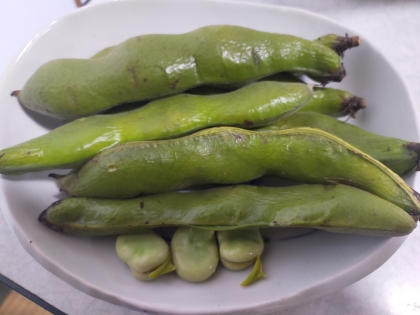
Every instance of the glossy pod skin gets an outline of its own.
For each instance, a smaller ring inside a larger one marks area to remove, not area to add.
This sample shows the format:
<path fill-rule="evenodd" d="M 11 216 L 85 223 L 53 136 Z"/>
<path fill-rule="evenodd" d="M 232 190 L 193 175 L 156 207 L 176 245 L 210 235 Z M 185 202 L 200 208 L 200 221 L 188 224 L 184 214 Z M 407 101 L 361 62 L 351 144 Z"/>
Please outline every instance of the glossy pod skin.
<path fill-rule="evenodd" d="M 364 99 L 356 96 L 344 90 L 335 89 L 331 88 L 315 87 L 313 97 L 300 111 L 306 111 L 317 112 L 338 117 L 348 115 L 354 118 L 357 111 L 366 108 L 366 103 Z M 316 39 L 316 42 L 325 46 L 335 51 L 338 55 L 342 56 L 346 50 L 360 45 L 360 40 L 358 36 L 349 37 L 347 36 L 344 37 L 333 34 L 329 34 Z M 221 85 L 216 87 L 204 86 L 193 89 L 187 93 L 201 94 L 205 95 L 223 93 L 227 90 L 236 89 L 245 86 L 249 82 L 243 82 L 235 84 L 229 84 Z M 305 83 L 290 73 L 282 72 L 261 79 L 265 81 Z M 114 47 L 108 47 L 100 51 L 90 58 L 102 58 L 109 54 Z"/>
<path fill-rule="evenodd" d="M 205 96 L 182 94 L 154 101 L 136 110 L 112 115 L 101 115 L 84 118 L 71 122 L 54 130 L 47 134 L 7 149 L 0 150 L 0 174 L 13 175 L 27 172 L 58 168 L 71 168 L 79 166 L 103 150 L 117 144 L 142 140 L 153 140 L 178 137 L 204 128 L 227 125 L 245 128 L 252 128 L 273 123 L 297 111 L 311 99 L 312 93 L 311 87 L 298 83 L 260 82 L 226 94 Z"/>
<path fill-rule="evenodd" d="M 216 270 L 219 260 L 219 256 L 218 247 L 214 231 L 197 229 L 198 228 L 184 227 L 179 227 L 174 234 L 171 243 L 171 250 L 176 273 L 184 280 L 192 282 L 200 282 L 209 278 Z"/>
<path fill-rule="evenodd" d="M 333 50 L 342 57 L 344 52 L 345 51 L 352 48 L 360 46 L 360 40 L 358 36 L 354 36 L 350 37 L 346 35 L 345 37 L 339 36 L 335 34 L 328 34 L 318 38 L 315 40 L 317 43 L 327 47 Z M 108 55 L 116 46 L 111 46 L 103 49 L 93 55 L 90 59 L 95 59 L 102 58 Z"/>
<path fill-rule="evenodd" d="M 88 162 L 82 168 L 74 170 L 65 176 L 51 175 L 57 179 L 61 188 L 71 196 L 82 197 L 117 198 L 128 198 L 140 195 L 176 190 L 195 185 L 210 184 L 232 184 L 243 183 L 265 175 L 277 176 L 305 183 L 346 183 L 370 192 L 398 206 L 411 213 L 420 213 L 419 194 L 410 187 L 397 175 L 381 163 L 337 137 L 320 130 L 311 128 L 299 128 L 275 131 L 253 131 L 230 127 L 218 127 L 204 130 L 185 137 L 171 140 L 136 142 L 119 145 L 104 151 Z"/>
<path fill-rule="evenodd" d="M 307 105 L 300 109 L 300 112 L 314 112 L 318 113 L 332 116 L 337 117 L 349 116 L 355 119 L 355 114 L 361 109 L 366 108 L 366 103 L 364 99 L 356 96 L 347 91 L 343 90 L 330 88 L 314 87 L 313 98 L 309 101 Z"/>
<path fill-rule="evenodd" d="M 11 94 L 17 96 L 22 104 L 32 110 L 58 118 L 71 119 L 94 114 L 120 104 L 176 94 L 196 86 L 211 84 L 225 84 L 253 80 L 279 72 L 287 71 L 305 73 L 318 77 L 325 83 L 332 80 L 341 81 L 345 74 L 340 58 L 335 51 L 315 42 L 288 35 L 267 33 L 236 26 L 206 26 L 189 33 L 177 35 L 147 35 L 131 38 L 115 47 L 104 58 L 84 59 L 57 59 L 44 64 L 28 80 L 21 91 L 16 91 Z"/>
<path fill-rule="evenodd" d="M 171 192 L 124 200 L 118 200 L 87 198 L 69 198 L 54 203 L 39 215 L 40 222 L 57 231 L 68 234 L 89 236 L 136 233 L 146 228 L 161 226 L 194 226 L 198 228 L 214 230 L 231 230 L 247 228 L 280 227 L 307 227 L 342 233 L 352 233 L 382 236 L 399 236 L 408 234 L 417 226 L 412 217 L 400 208 L 389 202 L 362 190 L 347 185 L 306 185 L 278 188 L 240 185 L 188 192 Z"/>
<path fill-rule="evenodd" d="M 217 231 L 216 235 L 219 245 L 220 260 L 225 267 L 230 270 L 242 270 L 254 263 L 257 257 L 262 255 L 264 248 L 264 241 L 258 229 L 254 228 L 255 229 L 242 229 L 221 231 Z"/>
<path fill-rule="evenodd" d="M 364 99 L 356 96 L 347 91 L 333 88 L 315 87 L 313 89 L 313 96 L 307 104 L 298 111 L 303 112 L 316 112 L 337 117 L 348 116 L 355 118 L 355 114 L 361 109 L 366 108 L 366 103 Z M 262 80 L 266 80 L 278 82 L 299 82 L 303 83 L 303 81 L 289 73 L 280 73 L 265 78 Z"/>
<path fill-rule="evenodd" d="M 302 112 L 315 112 L 332 116 L 337 117 L 349 116 L 355 119 L 355 114 L 361 109 L 366 108 L 366 103 L 364 99 L 356 96 L 347 91 L 338 89 L 321 87 L 313 87 L 313 96 L 304 107 L 299 110 Z M 243 87 L 250 83 L 242 83 L 215 87 L 203 86 L 189 90 L 188 93 L 204 95 L 208 95 L 226 93 L 226 90 L 231 90 Z M 288 82 L 301 83 L 305 82 L 290 73 L 284 72 L 263 78 L 262 81 Z"/>
<path fill-rule="evenodd" d="M 116 245 L 116 252 L 121 260 L 128 264 L 134 277 L 143 281 L 149 281 L 164 273 L 166 273 L 174 269 L 171 262 L 171 258 L 168 244 L 157 234 L 153 231 L 149 230 L 135 235 L 121 235 L 117 238 Z"/>
<path fill-rule="evenodd" d="M 342 122 L 328 116 L 316 113 L 309 113 L 299 112 L 290 117 L 271 125 L 257 129 L 263 131 L 273 130 L 271 131 L 288 129 L 300 127 L 309 127 L 321 129 L 340 138 L 384 164 L 397 174 L 402 175 L 414 170 L 419 171 L 420 148 L 420 144 L 402 140 L 395 138 L 382 136 L 368 132 L 356 126 Z"/>

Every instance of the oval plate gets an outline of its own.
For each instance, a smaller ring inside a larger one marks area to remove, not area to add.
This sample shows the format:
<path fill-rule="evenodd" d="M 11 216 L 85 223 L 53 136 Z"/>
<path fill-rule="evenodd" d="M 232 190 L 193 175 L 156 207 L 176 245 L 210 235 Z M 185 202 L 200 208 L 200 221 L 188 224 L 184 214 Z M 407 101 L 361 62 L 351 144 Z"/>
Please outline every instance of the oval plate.
<path fill-rule="evenodd" d="M 386 261 L 403 242 L 405 238 L 385 238 L 315 232 L 300 237 L 284 238 L 284 232 L 268 230 L 270 241 L 262 258 L 267 278 L 245 288 L 239 285 L 251 270 L 231 273 L 220 266 L 214 276 L 206 282 L 195 284 L 184 282 L 174 274 L 167 275 L 149 283 L 142 283 L 133 278 L 127 266 L 119 260 L 114 250 L 115 237 L 79 238 L 62 235 L 41 226 L 37 220 L 39 213 L 54 201 L 66 196 L 59 194 L 55 183 L 47 177 L 48 171 L 14 177 L 1 176 L 0 205 L 7 220 L 25 249 L 44 267 L 73 286 L 95 297 L 134 309 L 167 314 L 191 314 L 262 313 L 295 305 L 340 289 L 366 276 Z M 205 25 L 220 24 L 239 25 L 264 31 L 294 34 L 311 40 L 328 33 L 359 35 L 362 39 L 362 46 L 347 52 L 344 61 L 348 75 L 342 83 L 329 86 L 338 86 L 366 99 L 369 107 L 352 122 L 370 131 L 414 141 L 418 139 L 419 117 L 408 89 L 396 71 L 380 52 L 370 45 L 362 36 L 328 19 L 300 10 L 275 6 L 209 1 L 117 1 L 81 9 L 54 22 L 32 40 L 6 70 L 0 83 L 0 147 L 5 148 L 43 134 L 62 123 L 24 109 L 9 95 L 13 90 L 20 89 L 33 72 L 46 61 L 57 58 L 88 58 L 105 47 L 117 44 L 132 36 L 154 33 L 184 33 Z M 415 174 L 405 178 L 409 184 L 413 184 Z"/>

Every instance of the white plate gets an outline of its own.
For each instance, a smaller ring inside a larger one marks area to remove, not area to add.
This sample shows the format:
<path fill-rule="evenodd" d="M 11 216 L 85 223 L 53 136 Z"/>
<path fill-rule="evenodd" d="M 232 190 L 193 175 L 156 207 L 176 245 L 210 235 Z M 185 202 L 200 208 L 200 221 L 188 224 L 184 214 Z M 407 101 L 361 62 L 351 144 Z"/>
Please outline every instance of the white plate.
<path fill-rule="evenodd" d="M 1 177 L 0 205 L 8 221 L 25 249 L 44 267 L 73 286 L 93 296 L 138 310 L 169 314 L 262 313 L 298 304 L 334 291 L 361 279 L 384 263 L 402 244 L 405 238 L 385 238 L 335 234 L 317 232 L 302 237 L 280 240 L 280 234 L 274 233 L 263 257 L 264 268 L 268 278 L 244 289 L 239 285 L 249 271 L 229 272 L 220 267 L 213 278 L 203 283 L 193 284 L 182 281 L 174 275 L 168 275 L 150 283 L 137 282 L 131 275 L 128 268 L 119 260 L 114 251 L 114 237 L 98 238 L 76 238 L 59 234 L 40 225 L 37 220 L 39 213 L 58 198 L 62 198 L 55 183 L 47 177 L 48 171 L 15 177 Z M 154 1 L 112 2 L 79 10 L 56 21 L 34 38 L 6 70 L 0 83 L 0 147 L 4 148 L 43 134 L 60 123 L 52 119 L 24 110 L 10 94 L 12 90 L 20 89 L 32 73 L 47 60 L 63 57 L 88 58 L 102 48 L 116 44 L 132 36 L 150 33 L 184 33 L 208 24 L 234 24 L 271 32 L 288 33 L 312 39 L 328 33 L 357 35 L 351 31 L 325 18 L 296 9 L 250 4 L 195 1 Z M 380 134 L 418 141 L 419 116 L 407 88 L 391 64 L 359 34 L 364 45 L 347 53 L 344 60 L 348 75 L 339 86 L 367 99 L 368 107 L 354 122 L 366 129 Z M 405 179 L 413 185 L 414 174 Z"/>

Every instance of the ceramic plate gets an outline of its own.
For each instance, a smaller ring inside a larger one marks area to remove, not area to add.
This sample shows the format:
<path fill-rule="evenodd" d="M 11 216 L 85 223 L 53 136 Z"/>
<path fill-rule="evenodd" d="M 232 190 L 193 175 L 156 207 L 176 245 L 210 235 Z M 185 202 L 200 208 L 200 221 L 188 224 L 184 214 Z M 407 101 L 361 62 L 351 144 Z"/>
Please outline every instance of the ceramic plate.
<path fill-rule="evenodd" d="M 268 230 L 270 241 L 263 256 L 264 269 L 268 277 L 245 289 L 239 285 L 250 271 L 230 272 L 220 267 L 211 279 L 203 283 L 194 284 L 183 281 L 174 274 L 168 275 L 149 283 L 138 282 L 132 277 L 128 268 L 118 258 L 114 250 L 115 237 L 97 238 L 78 238 L 61 235 L 39 224 L 37 220 L 39 213 L 58 198 L 62 198 L 54 181 L 47 177 L 47 172 L 11 177 L 1 176 L 0 206 L 11 226 L 25 249 L 44 267 L 73 286 L 95 297 L 138 310 L 146 310 L 150 313 L 189 314 L 262 313 L 295 305 L 340 289 L 364 277 L 384 263 L 403 242 L 405 238 L 383 238 L 315 232 L 304 236 L 285 239 L 279 231 Z M 101 49 L 119 43 L 132 36 L 151 33 L 183 33 L 210 24 L 233 24 L 270 32 L 287 33 L 310 39 L 329 33 L 357 35 L 353 31 L 325 18 L 296 9 L 262 5 L 207 1 L 116 1 L 79 10 L 55 21 L 32 40 L 6 70 L 0 83 L 0 147 L 5 148 L 43 134 L 62 122 L 30 112 L 21 107 L 10 92 L 21 88 L 33 72 L 46 61 L 63 57 L 88 58 Z M 342 83 L 336 85 L 366 99 L 369 107 L 351 122 L 380 134 L 418 141 L 419 116 L 406 86 L 389 62 L 360 35 L 363 45 L 346 53 L 344 61 L 348 74 Z M 414 175 L 405 179 L 412 185 Z"/>

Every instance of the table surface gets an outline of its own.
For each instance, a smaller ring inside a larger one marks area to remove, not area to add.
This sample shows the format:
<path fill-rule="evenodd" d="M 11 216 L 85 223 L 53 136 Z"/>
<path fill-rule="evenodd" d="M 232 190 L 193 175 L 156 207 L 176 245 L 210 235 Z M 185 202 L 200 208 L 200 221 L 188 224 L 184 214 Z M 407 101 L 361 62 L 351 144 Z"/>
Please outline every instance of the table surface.
<path fill-rule="evenodd" d="M 342 1 L 326 0 L 265 0 L 258 2 L 263 3 L 296 7 L 311 11 L 328 17 L 336 21 L 362 35 L 383 52 L 407 82 L 415 100 L 420 100 L 420 43 L 419 39 L 420 29 L 420 2 L 416 0 L 375 0 L 371 1 L 355 0 Z M 364 314 L 379 315 L 420 314 L 420 274 L 418 264 L 420 260 L 420 229 L 418 228 L 408 238 L 398 251 L 378 269 L 365 278 L 350 286 L 325 297 L 276 313 L 287 315 L 336 314 L 347 315 Z M 133 315 L 140 313 L 96 299 L 72 287 L 43 268 L 23 249 L 5 220 L 4 216 L 0 213 L 0 273 L 53 306 L 68 314 L 91 314 Z M 0 1 L 0 75 L 11 60 L 16 56 L 38 31 L 63 14 L 77 10 L 73 0 L 13 0 L 15 1 Z M 90 5 L 106 2 L 105 0 L 91 0 Z M 414 186 L 419 187 L 420 181 L 418 177 Z M 242 2 L 256 2 L 256 0 Z"/>

